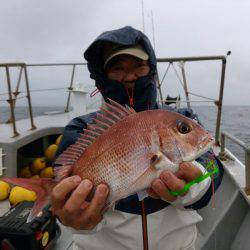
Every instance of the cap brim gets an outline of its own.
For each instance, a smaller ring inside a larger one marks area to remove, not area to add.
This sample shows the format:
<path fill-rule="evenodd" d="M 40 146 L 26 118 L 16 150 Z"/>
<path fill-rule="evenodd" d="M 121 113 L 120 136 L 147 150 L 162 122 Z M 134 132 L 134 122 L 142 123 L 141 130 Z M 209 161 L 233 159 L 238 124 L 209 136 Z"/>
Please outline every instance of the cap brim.
<path fill-rule="evenodd" d="M 113 58 L 119 55 L 130 55 L 138 58 L 142 60 L 148 60 L 149 58 L 148 54 L 142 49 L 141 48 L 137 46 L 138 47 L 132 47 L 119 50 L 111 54 L 106 60 L 104 64 L 104 68 L 105 68 L 108 62 Z"/>

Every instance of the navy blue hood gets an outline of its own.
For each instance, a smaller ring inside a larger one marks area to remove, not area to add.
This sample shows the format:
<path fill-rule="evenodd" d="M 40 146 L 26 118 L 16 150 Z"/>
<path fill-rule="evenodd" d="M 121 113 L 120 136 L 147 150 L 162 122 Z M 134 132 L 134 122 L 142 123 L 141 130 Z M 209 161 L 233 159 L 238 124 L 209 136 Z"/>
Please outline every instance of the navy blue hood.
<path fill-rule="evenodd" d="M 150 42 L 148 38 L 140 31 L 128 26 L 125 27 L 120 29 L 105 32 L 100 35 L 96 39 L 88 48 L 84 53 L 84 57 L 88 63 L 88 68 L 90 72 L 90 77 L 95 80 L 96 86 L 101 92 L 106 102 L 108 97 L 109 98 L 123 105 L 129 105 L 129 99 L 126 91 L 123 85 L 114 80 L 110 80 L 106 77 L 103 66 L 105 59 L 105 49 L 107 46 L 107 44 L 119 44 L 123 46 L 130 46 L 138 44 L 142 46 L 149 56 L 149 60 L 150 72 L 148 76 L 141 77 L 135 82 L 134 97 L 134 104 L 133 108 L 137 111 L 156 108 L 156 83 L 155 79 L 156 73 L 156 59 L 154 51 Z"/>

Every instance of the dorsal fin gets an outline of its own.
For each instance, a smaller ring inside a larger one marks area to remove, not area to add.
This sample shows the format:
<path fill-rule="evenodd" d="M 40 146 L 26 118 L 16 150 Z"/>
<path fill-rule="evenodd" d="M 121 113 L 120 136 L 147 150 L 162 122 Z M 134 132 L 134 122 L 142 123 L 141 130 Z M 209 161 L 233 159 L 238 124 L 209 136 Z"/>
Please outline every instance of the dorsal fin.
<path fill-rule="evenodd" d="M 127 115 L 129 115 L 133 113 L 137 113 L 136 112 L 133 108 L 130 108 L 127 104 L 125 107 L 114 101 L 108 98 L 109 102 L 110 100 L 111 106 L 117 107 L 120 111 L 124 111 Z M 107 102 L 106 105 L 108 105 Z"/>
<path fill-rule="evenodd" d="M 55 162 L 56 165 L 63 165 L 55 168 L 55 176 L 58 181 L 68 176 L 65 176 L 72 171 L 73 166 L 75 163 L 89 146 L 103 133 L 108 129 L 121 120 L 126 117 L 132 114 L 137 113 L 133 109 L 128 106 L 124 107 L 121 105 L 110 99 L 109 100 L 110 104 L 108 103 L 103 104 L 103 105 L 97 113 L 97 117 L 93 119 L 94 124 L 87 124 L 87 128 L 84 128 L 82 133 L 79 137 L 74 144 L 70 145 L 57 159 Z"/>
<path fill-rule="evenodd" d="M 104 113 L 104 115 L 105 115 L 115 122 L 117 122 L 123 118 L 125 117 L 121 117 L 117 115 L 114 111 L 115 110 L 109 110 L 108 106 L 102 106 L 101 109 L 102 113 Z"/>

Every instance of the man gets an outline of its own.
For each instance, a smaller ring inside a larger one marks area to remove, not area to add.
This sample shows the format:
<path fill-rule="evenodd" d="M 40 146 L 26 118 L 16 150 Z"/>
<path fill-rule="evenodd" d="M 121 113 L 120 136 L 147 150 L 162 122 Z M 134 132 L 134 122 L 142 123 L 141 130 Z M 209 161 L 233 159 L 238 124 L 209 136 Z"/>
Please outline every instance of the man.
<path fill-rule="evenodd" d="M 52 210 L 59 218 L 63 224 L 74 229 L 75 249 L 144 249 L 148 243 L 150 249 L 193 249 L 196 237 L 196 223 L 203 220 L 195 210 L 206 206 L 211 198 L 212 192 L 211 180 L 209 178 L 202 182 L 193 186 L 185 195 L 177 198 L 165 190 L 180 190 L 188 182 L 192 181 L 207 170 L 201 165 L 208 160 L 212 159 L 216 161 L 213 154 L 209 152 L 199 159 L 199 162 L 181 164 L 178 172 L 174 174 L 165 170 L 159 178 L 153 181 L 151 187 L 148 191 L 149 196 L 140 204 L 137 195 L 132 195 L 119 201 L 114 211 L 107 211 L 103 215 L 102 211 L 109 192 L 108 187 L 104 183 L 98 186 L 91 201 L 87 202 L 86 199 L 93 187 L 92 183 L 88 180 L 83 180 L 78 176 L 73 176 L 65 179 L 54 188 L 51 198 Z M 128 105 L 132 107 L 138 112 L 149 109 L 157 109 L 155 75 L 156 77 L 156 58 L 149 40 L 143 33 L 130 27 L 126 27 L 119 29 L 102 33 L 89 47 L 84 55 L 88 63 L 90 75 L 94 80 L 105 101 L 109 98 L 123 105 Z M 66 126 L 63 138 L 58 150 L 57 156 L 71 144 L 75 142 L 82 130 L 95 116 L 95 112 L 88 115 L 76 118 Z M 215 189 L 219 186 L 222 176 L 222 168 L 219 175 L 214 178 Z M 186 115 L 192 114 L 186 111 Z M 145 221 L 147 215 L 147 226 Z"/>

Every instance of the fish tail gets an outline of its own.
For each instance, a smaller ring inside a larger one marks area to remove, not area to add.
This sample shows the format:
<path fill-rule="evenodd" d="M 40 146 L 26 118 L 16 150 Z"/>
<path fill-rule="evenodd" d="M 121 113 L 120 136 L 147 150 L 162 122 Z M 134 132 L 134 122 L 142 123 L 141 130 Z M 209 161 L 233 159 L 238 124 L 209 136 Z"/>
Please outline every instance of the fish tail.
<path fill-rule="evenodd" d="M 33 207 L 28 217 L 27 222 L 28 222 L 32 221 L 35 217 L 39 216 L 43 209 L 43 208 L 49 204 L 49 200 L 50 194 L 53 188 L 56 184 L 56 183 L 53 179 L 47 178 L 34 179 L 20 178 L 11 178 L 3 177 L 5 178 L 1 178 L 1 180 L 6 182 L 15 186 L 19 186 L 27 189 L 31 191 L 35 192 L 37 197 Z"/>

